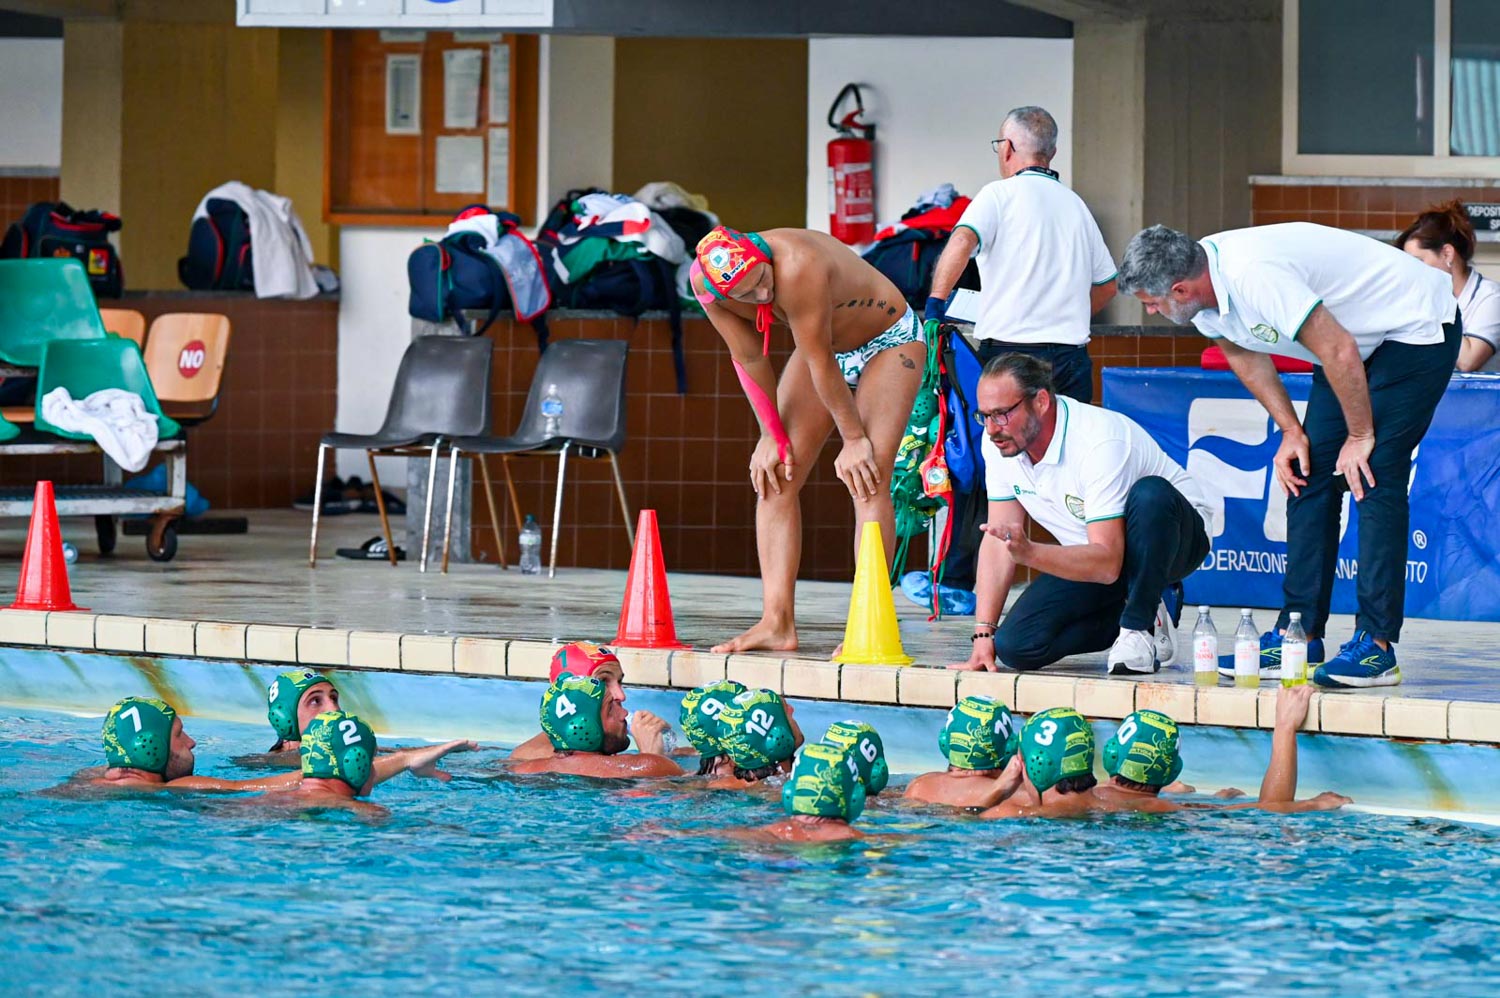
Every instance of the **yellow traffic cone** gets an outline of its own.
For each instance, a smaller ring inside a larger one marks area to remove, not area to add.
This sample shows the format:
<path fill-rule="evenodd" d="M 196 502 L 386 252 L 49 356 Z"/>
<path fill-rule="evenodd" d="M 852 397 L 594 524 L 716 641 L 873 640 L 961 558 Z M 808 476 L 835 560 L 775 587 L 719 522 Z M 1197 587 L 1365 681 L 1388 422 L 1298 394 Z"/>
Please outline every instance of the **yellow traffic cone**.
<path fill-rule="evenodd" d="M 900 638 L 880 526 L 872 521 L 864 524 L 842 651 L 835 661 L 844 664 L 908 665 L 914 660 L 905 654 Z"/>

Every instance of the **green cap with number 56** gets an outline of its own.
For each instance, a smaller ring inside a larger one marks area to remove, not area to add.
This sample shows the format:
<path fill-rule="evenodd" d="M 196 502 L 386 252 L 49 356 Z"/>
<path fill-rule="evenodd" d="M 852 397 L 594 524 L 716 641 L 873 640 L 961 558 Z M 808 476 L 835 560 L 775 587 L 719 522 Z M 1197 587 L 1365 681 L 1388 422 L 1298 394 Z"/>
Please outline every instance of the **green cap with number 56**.
<path fill-rule="evenodd" d="M 541 727 L 556 751 L 598 752 L 605 743 L 601 717 L 606 693 L 605 685 L 593 677 L 562 673 L 543 693 L 539 714 Z"/>
<path fill-rule="evenodd" d="M 1044 792 L 1066 778 L 1092 773 L 1096 742 L 1092 728 L 1085 717 L 1072 708 L 1051 708 L 1032 715 L 1023 728 L 1020 749 L 1028 777 L 1039 792 Z"/>
<path fill-rule="evenodd" d="M 310 722 L 302 735 L 299 752 L 303 777 L 308 778 L 342 780 L 354 789 L 357 794 L 362 793 L 372 774 L 377 745 L 373 730 L 356 716 L 340 711 L 320 713 Z"/>
<path fill-rule="evenodd" d="M 127 697 L 115 704 L 106 716 L 102 736 L 107 765 L 111 767 L 136 769 L 164 776 L 169 760 L 173 723 L 177 716 L 175 709 L 162 700 L 142 697 Z"/>

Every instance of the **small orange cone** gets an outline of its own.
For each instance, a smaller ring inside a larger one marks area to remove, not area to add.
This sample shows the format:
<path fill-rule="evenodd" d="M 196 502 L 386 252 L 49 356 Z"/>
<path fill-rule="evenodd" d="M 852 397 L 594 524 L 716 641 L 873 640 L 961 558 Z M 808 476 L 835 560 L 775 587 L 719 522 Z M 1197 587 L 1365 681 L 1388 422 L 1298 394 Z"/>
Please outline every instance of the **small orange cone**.
<path fill-rule="evenodd" d="M 643 509 L 639 514 L 635 549 L 632 556 L 617 634 L 614 641 L 615 646 L 661 649 L 683 649 L 689 647 L 677 639 L 658 531 L 655 510 Z"/>
<path fill-rule="evenodd" d="M 8 609 L 52 611 L 83 610 L 72 602 L 66 563 L 64 556 L 52 481 L 37 481 L 33 508 L 23 560 L 16 600 Z"/>
<path fill-rule="evenodd" d="M 905 654 L 900 637 L 879 522 L 869 521 L 863 526 L 856 572 L 842 651 L 834 660 L 842 664 L 908 665 L 914 660 Z"/>

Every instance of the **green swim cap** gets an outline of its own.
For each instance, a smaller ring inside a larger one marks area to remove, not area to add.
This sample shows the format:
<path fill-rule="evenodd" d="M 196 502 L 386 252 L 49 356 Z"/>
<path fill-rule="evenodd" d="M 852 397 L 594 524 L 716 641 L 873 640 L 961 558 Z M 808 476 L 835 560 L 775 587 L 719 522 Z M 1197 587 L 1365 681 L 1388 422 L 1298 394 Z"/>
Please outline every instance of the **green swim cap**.
<path fill-rule="evenodd" d="M 737 768 L 753 770 L 778 763 L 791 758 L 795 750 L 795 738 L 782 696 L 768 689 L 746 691 L 734 697 L 720 716 L 724 731 L 722 739 L 723 749 Z"/>
<path fill-rule="evenodd" d="M 838 745 L 820 742 L 805 745 L 798 754 L 791 775 L 782 788 L 782 803 L 787 814 L 843 818 L 847 821 L 854 821 L 864 809 L 867 791 L 859 773 L 859 768 L 853 753 Z"/>
<path fill-rule="evenodd" d="M 1020 747 L 1028 776 L 1039 792 L 1048 790 L 1064 779 L 1092 772 L 1095 747 L 1093 731 L 1087 720 L 1076 710 L 1061 707 L 1048 709 L 1032 715 L 1021 732 Z"/>
<path fill-rule="evenodd" d="M 823 737 L 823 741 L 849 751 L 859 770 L 859 775 L 865 786 L 867 794 L 874 795 L 884 790 L 889 781 L 889 768 L 884 753 L 883 742 L 873 726 L 868 723 L 850 720 L 832 724 Z"/>
<path fill-rule="evenodd" d="M 745 691 L 744 685 L 734 680 L 722 680 L 690 690 L 683 698 L 679 717 L 680 727 L 695 750 L 705 759 L 723 754 L 722 740 L 723 726 L 720 717 L 734 697 Z"/>
<path fill-rule="evenodd" d="M 178 714 L 173 707 L 158 698 L 128 697 L 121 700 L 110 709 L 104 721 L 102 736 L 107 765 L 112 768 L 133 768 L 163 776 L 168 766 L 173 723 Z"/>
<path fill-rule="evenodd" d="M 372 773 L 377 746 L 375 735 L 369 726 L 353 715 L 340 711 L 319 713 L 308 725 L 301 737 L 300 753 L 302 774 L 305 778 L 336 779 L 344 781 L 358 793 L 362 792 Z"/>
<path fill-rule="evenodd" d="M 1003 768 L 1015 753 L 1020 743 L 1019 724 L 1006 705 L 990 697 L 974 695 L 965 697 L 949 712 L 946 723 L 939 735 L 938 746 L 951 765 L 964 770 L 990 770 Z"/>
<path fill-rule="evenodd" d="M 1179 752 L 1179 730 L 1175 721 L 1165 714 L 1151 710 L 1140 710 L 1130 715 L 1121 724 L 1117 732 L 1106 744 L 1103 750 L 1103 765 L 1108 774 L 1150 786 L 1163 787 L 1175 781 L 1184 767 Z"/>
<path fill-rule="evenodd" d="M 606 694 L 604 683 L 592 677 L 564 673 L 544 691 L 540 706 L 540 724 L 556 751 L 598 752 L 605 742 L 601 717 Z"/>
<path fill-rule="evenodd" d="M 298 708 L 302 694 L 315 685 L 322 683 L 334 684 L 330 679 L 311 670 L 281 672 L 267 688 L 268 710 L 268 719 L 278 737 L 284 741 L 297 741 L 301 734 L 297 729 Z"/>

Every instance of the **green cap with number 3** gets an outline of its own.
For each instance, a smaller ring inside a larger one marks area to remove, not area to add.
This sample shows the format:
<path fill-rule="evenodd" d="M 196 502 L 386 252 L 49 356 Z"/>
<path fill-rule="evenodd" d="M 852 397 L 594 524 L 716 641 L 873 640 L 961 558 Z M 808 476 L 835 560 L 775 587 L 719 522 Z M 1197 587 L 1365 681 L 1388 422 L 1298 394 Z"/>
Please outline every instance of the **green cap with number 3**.
<path fill-rule="evenodd" d="M 722 742 L 725 752 L 738 769 L 753 770 L 776 764 L 791 758 L 796 748 L 796 739 L 782 697 L 770 689 L 748 690 L 734 697 L 720 716 L 724 731 Z"/>
<path fill-rule="evenodd" d="M 1151 710 L 1141 710 L 1131 714 L 1122 722 L 1116 734 L 1105 745 L 1102 754 L 1103 765 L 1108 774 L 1149 786 L 1164 787 L 1176 780 L 1184 765 L 1179 753 L 1179 730 L 1175 721 L 1165 714 Z"/>
<path fill-rule="evenodd" d="M 939 748 L 951 765 L 959 769 L 977 771 L 1003 769 L 1019 746 L 1019 725 L 1006 705 L 988 696 L 971 695 L 963 698 L 950 711 L 938 740 Z"/>
<path fill-rule="evenodd" d="M 360 795 L 371 778 L 377 745 L 373 730 L 359 718 L 341 711 L 332 711 L 319 714 L 309 723 L 301 738 L 300 755 L 303 778 L 343 780 Z"/>
<path fill-rule="evenodd" d="M 132 768 L 164 776 L 170 757 L 171 732 L 177 715 L 173 707 L 158 698 L 127 697 L 115 704 L 107 714 L 103 727 L 102 736 L 107 765 L 114 768 Z"/>
<path fill-rule="evenodd" d="M 601 718 L 606 692 L 604 684 L 593 677 L 562 673 L 545 691 L 541 700 L 539 716 L 541 727 L 557 751 L 599 752 L 605 742 Z"/>
<path fill-rule="evenodd" d="M 1051 708 L 1032 715 L 1023 728 L 1020 749 L 1029 778 L 1038 791 L 1046 791 L 1064 779 L 1092 772 L 1095 752 L 1095 741 L 1091 724 L 1078 712 L 1070 708 Z"/>
<path fill-rule="evenodd" d="M 889 768 L 884 752 L 882 740 L 873 726 L 866 722 L 847 720 L 830 725 L 822 740 L 845 749 L 851 753 L 868 794 L 876 795 L 886 787 L 889 781 Z"/>

